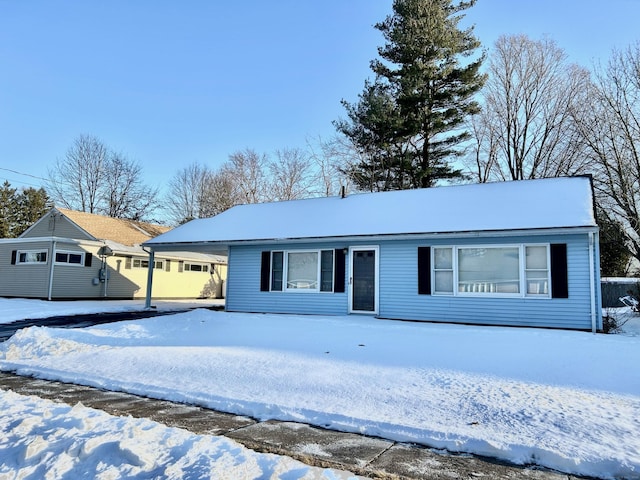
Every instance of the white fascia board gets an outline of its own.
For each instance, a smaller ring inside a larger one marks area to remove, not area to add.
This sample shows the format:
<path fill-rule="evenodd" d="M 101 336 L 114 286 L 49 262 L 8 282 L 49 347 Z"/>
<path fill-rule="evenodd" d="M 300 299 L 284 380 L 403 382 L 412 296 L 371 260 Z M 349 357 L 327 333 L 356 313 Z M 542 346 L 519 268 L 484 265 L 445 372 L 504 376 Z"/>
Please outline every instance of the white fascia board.
<path fill-rule="evenodd" d="M 162 243 L 143 245 L 157 252 L 166 251 L 206 251 L 210 253 L 214 251 L 228 251 L 229 246 L 254 245 L 266 245 L 288 243 L 349 242 L 394 240 L 420 240 L 474 238 L 489 238 L 504 237 L 583 234 L 599 232 L 599 227 L 590 226 L 580 227 L 546 228 L 537 229 L 507 230 L 460 232 L 418 233 L 375 235 L 323 237 L 283 238 L 240 240 L 206 242 L 207 241 L 170 243 Z"/>

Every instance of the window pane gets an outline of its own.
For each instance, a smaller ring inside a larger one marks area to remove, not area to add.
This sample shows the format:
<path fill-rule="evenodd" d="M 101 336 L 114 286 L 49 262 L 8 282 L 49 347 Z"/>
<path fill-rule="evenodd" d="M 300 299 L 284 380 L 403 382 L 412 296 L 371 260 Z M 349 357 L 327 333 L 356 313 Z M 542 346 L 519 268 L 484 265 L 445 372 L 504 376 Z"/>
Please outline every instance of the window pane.
<path fill-rule="evenodd" d="M 435 282 L 434 293 L 453 293 L 453 273 L 450 269 L 449 271 L 435 271 Z"/>
<path fill-rule="evenodd" d="M 69 258 L 68 262 L 71 264 L 81 264 L 81 262 L 82 256 L 79 254 L 69 254 Z"/>
<path fill-rule="evenodd" d="M 55 261 L 58 263 L 67 263 L 68 259 L 68 254 L 64 253 L 56 252 L 56 256 Z"/>
<path fill-rule="evenodd" d="M 434 248 L 434 269 L 452 269 L 452 248 Z"/>
<path fill-rule="evenodd" d="M 271 291 L 283 291 L 283 252 L 272 252 L 272 266 Z"/>
<path fill-rule="evenodd" d="M 329 292 L 333 291 L 333 250 L 322 250 L 321 253 L 321 286 L 320 290 L 324 292 Z"/>
<path fill-rule="evenodd" d="M 318 259 L 318 252 L 293 252 L 288 254 L 287 283 L 287 288 L 292 289 L 317 289 Z"/>
<path fill-rule="evenodd" d="M 547 270 L 547 250 L 546 246 L 526 246 L 526 269 L 540 269 Z"/>
<path fill-rule="evenodd" d="M 466 248 L 458 250 L 458 290 L 462 292 L 485 293 L 520 293 L 519 260 L 519 247 L 505 247 L 503 248 Z"/>

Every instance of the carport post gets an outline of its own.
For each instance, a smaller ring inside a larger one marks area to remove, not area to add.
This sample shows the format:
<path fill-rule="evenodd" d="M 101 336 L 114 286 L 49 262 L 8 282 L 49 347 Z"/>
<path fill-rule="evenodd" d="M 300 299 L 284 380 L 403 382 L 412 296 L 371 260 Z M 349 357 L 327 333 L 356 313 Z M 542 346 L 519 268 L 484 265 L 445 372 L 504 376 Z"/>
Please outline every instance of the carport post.
<path fill-rule="evenodd" d="M 155 253 L 152 249 L 148 252 L 149 254 L 148 270 L 147 281 L 147 285 L 145 303 L 145 309 L 150 309 L 151 307 L 152 284 L 153 280 L 153 272 L 155 261 L 154 262 L 155 257 Z"/>

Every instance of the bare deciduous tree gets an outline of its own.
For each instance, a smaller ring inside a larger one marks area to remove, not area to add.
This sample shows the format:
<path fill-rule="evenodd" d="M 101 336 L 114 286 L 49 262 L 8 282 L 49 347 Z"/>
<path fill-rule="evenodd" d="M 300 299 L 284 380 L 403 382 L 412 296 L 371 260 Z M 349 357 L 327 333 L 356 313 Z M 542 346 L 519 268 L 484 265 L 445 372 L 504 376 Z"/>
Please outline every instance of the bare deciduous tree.
<path fill-rule="evenodd" d="M 307 140 L 307 146 L 311 160 L 315 164 L 317 188 L 316 193 L 321 196 L 330 196 L 339 194 L 341 186 L 350 191 L 351 181 L 342 168 L 355 162 L 360 163 L 363 158 L 356 158 L 358 153 L 349 140 L 342 136 L 336 136 L 331 139 L 326 141 L 319 137 L 313 141 Z"/>
<path fill-rule="evenodd" d="M 143 173 L 139 164 L 129 160 L 120 154 L 112 153 L 109 158 L 108 167 L 108 174 L 105 179 L 106 215 L 117 218 L 126 218 L 134 220 L 142 220 L 157 207 L 158 189 L 150 187 L 142 183 Z"/>
<path fill-rule="evenodd" d="M 170 180 L 168 185 L 169 191 L 165 203 L 167 209 L 172 223 L 176 224 L 180 224 L 193 219 L 207 216 L 205 211 L 210 203 L 207 194 L 210 188 L 209 184 L 213 176 L 213 172 L 209 168 L 198 163 L 192 163 L 192 164 L 178 171 Z"/>
<path fill-rule="evenodd" d="M 298 149 L 286 149 L 276 151 L 275 160 L 269 161 L 268 166 L 270 172 L 271 194 L 271 199 L 278 201 L 305 198 L 312 196 L 314 192 L 314 185 L 316 182 L 316 172 L 312 171 L 313 165 L 302 150 Z"/>
<path fill-rule="evenodd" d="M 501 180 L 515 180 L 558 176 L 580 173 L 584 168 L 584 148 L 573 122 L 572 112 L 575 105 L 583 100 L 588 82 L 588 72 L 580 67 L 567 63 L 566 54 L 554 41 L 547 39 L 535 41 L 524 35 L 501 36 L 496 42 L 490 55 L 489 78 L 483 91 L 484 99 L 483 110 L 474 121 L 477 127 L 473 177 L 482 182 L 491 178 Z"/>
<path fill-rule="evenodd" d="M 272 196 L 268 188 L 267 177 L 268 160 L 266 155 L 261 155 L 250 148 L 230 154 L 228 161 L 221 167 L 221 173 L 230 179 L 234 187 L 238 203 L 245 204 L 249 204 L 258 203 L 271 200 Z"/>
<path fill-rule="evenodd" d="M 102 192 L 107 174 L 108 148 L 97 138 L 90 135 L 81 135 L 76 138 L 63 159 L 57 160 L 53 168 L 49 169 L 49 191 L 55 202 L 67 208 L 92 213 L 99 213 L 102 196 Z"/>
<path fill-rule="evenodd" d="M 80 135 L 69 149 L 63 159 L 59 159 L 49 171 L 48 187 L 52 198 L 58 204 L 68 208 L 85 212 L 102 214 L 114 217 L 141 220 L 151 215 L 157 206 L 157 190 L 143 184 L 141 167 L 120 154 L 114 153 L 96 137 L 89 135 Z"/>
<path fill-rule="evenodd" d="M 597 167 L 594 178 L 601 206 L 606 210 L 610 217 L 622 222 L 630 251 L 635 258 L 640 260 L 640 42 L 622 51 L 614 51 L 606 67 L 597 69 L 594 82 L 589 92 L 590 103 L 577 110 L 577 117 L 583 141 L 587 144 L 589 156 Z"/>

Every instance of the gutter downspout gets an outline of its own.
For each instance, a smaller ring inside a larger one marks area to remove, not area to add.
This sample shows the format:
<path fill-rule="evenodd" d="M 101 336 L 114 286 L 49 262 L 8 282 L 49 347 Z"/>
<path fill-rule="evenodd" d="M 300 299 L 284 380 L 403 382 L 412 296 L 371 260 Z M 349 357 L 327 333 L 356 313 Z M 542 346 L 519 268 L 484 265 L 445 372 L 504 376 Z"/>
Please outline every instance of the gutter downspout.
<path fill-rule="evenodd" d="M 148 270 L 147 275 L 147 285 L 145 301 L 145 309 L 151 309 L 151 296 L 152 292 L 153 272 L 155 260 L 155 254 L 154 250 L 147 251 L 143 246 L 142 250 L 149 254 Z"/>
<path fill-rule="evenodd" d="M 54 239 L 52 242 L 52 252 L 50 262 L 49 278 L 48 293 L 48 298 L 47 296 L 48 301 L 52 301 L 52 293 L 54 277 L 54 269 L 56 254 L 56 242 Z"/>
<path fill-rule="evenodd" d="M 597 328 L 596 302 L 595 281 L 595 256 L 594 252 L 595 246 L 594 233 L 590 231 L 589 236 L 589 251 L 590 279 L 591 321 L 592 333 L 596 334 Z"/>

